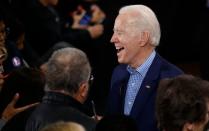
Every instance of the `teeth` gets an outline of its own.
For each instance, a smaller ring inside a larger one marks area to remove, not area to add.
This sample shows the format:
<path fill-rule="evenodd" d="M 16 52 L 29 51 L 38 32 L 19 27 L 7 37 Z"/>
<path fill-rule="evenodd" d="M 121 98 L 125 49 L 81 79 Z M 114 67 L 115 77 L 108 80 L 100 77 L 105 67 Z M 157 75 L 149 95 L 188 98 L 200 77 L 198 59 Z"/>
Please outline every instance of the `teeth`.
<path fill-rule="evenodd" d="M 120 48 L 117 49 L 116 47 L 117 50 L 117 54 L 118 53 L 125 48 L 122 48 L 124 47 Z"/>
<path fill-rule="evenodd" d="M 116 50 L 120 49 L 120 47 L 116 47 Z"/>

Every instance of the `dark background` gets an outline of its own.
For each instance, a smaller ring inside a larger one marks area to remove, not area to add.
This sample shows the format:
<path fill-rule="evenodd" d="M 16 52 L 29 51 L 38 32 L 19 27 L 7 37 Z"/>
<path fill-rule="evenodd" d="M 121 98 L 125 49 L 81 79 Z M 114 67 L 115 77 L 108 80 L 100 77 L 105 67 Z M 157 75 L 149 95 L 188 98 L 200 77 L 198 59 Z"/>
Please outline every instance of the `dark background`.
<path fill-rule="evenodd" d="M 160 23 L 162 35 L 159 47 L 157 49 L 161 56 L 165 58 L 172 63 L 178 66 L 187 73 L 202 77 L 202 78 L 209 80 L 209 49 L 208 51 L 209 45 L 209 10 L 206 5 L 207 1 L 205 0 L 97 0 L 97 4 L 103 9 L 107 16 L 106 20 L 104 21 L 105 31 L 103 36 L 96 41 L 94 46 L 94 50 L 91 50 L 89 57 L 93 57 L 92 63 L 94 66 L 93 71 L 97 71 L 96 72 L 95 82 L 92 88 L 92 92 L 90 94 L 90 99 L 94 99 L 96 105 L 99 112 L 103 112 L 110 85 L 111 74 L 114 67 L 118 64 L 117 62 L 116 53 L 113 45 L 109 42 L 113 32 L 112 31 L 114 23 L 114 20 L 117 15 L 120 8 L 125 5 L 136 4 L 143 4 L 149 6 L 156 14 Z M 12 8 L 16 9 L 21 15 L 22 8 L 23 10 L 27 0 L 13 0 Z M 0 6 L 5 9 L 12 7 L 8 4 L 8 0 L 1 0 Z M 77 0 L 68 0 L 69 2 Z"/>

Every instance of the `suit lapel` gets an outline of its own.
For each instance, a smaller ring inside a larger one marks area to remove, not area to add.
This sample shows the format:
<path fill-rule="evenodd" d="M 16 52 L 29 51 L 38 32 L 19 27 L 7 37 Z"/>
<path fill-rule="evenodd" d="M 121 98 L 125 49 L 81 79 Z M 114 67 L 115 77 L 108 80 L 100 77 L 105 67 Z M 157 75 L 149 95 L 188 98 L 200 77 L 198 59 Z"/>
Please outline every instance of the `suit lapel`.
<path fill-rule="evenodd" d="M 160 58 L 157 53 L 153 61 L 153 62 L 150 67 L 141 85 L 141 87 L 135 99 L 134 104 L 132 108 L 130 116 L 131 115 L 133 117 L 137 117 L 143 109 L 143 108 L 149 99 L 149 96 L 155 93 L 157 85 L 158 85 L 158 78 L 160 71 L 161 62 Z"/>
<path fill-rule="evenodd" d="M 121 114 L 123 114 L 124 110 L 125 97 L 127 88 L 127 85 L 130 75 L 131 74 L 127 73 L 124 80 L 123 81 L 120 87 L 120 95 L 121 101 L 120 99 L 121 103 Z"/>

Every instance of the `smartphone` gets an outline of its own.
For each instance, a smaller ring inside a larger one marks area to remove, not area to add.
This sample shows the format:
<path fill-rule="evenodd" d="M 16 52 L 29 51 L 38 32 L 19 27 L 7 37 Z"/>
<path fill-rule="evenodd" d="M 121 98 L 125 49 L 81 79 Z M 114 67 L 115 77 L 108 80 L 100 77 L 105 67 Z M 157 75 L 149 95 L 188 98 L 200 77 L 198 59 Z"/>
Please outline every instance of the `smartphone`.
<path fill-rule="evenodd" d="M 85 14 L 81 19 L 79 23 L 81 25 L 89 25 L 92 17 L 91 16 L 89 13 L 85 13 Z"/>

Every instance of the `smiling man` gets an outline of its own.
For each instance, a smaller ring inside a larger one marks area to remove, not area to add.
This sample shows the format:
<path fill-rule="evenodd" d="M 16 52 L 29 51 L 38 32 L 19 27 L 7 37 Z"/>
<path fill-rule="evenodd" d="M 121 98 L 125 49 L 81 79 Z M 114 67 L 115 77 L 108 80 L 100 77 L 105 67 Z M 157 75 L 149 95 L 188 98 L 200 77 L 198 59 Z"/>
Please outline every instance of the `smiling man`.
<path fill-rule="evenodd" d="M 115 22 L 113 31 L 114 31 L 111 41 L 114 44 L 117 51 L 118 61 L 120 64 L 115 69 L 112 76 L 111 87 L 107 109 L 107 114 L 124 114 L 132 117 L 137 121 L 138 129 L 140 131 L 156 131 L 157 127 L 155 115 L 155 106 L 156 92 L 159 81 L 164 78 L 168 78 L 176 76 L 182 74 L 183 72 L 175 66 L 171 64 L 162 58 L 155 50 L 155 49 L 159 44 L 161 34 L 160 30 L 160 26 L 155 14 L 151 9 L 143 5 L 132 5 L 121 8 Z"/>

